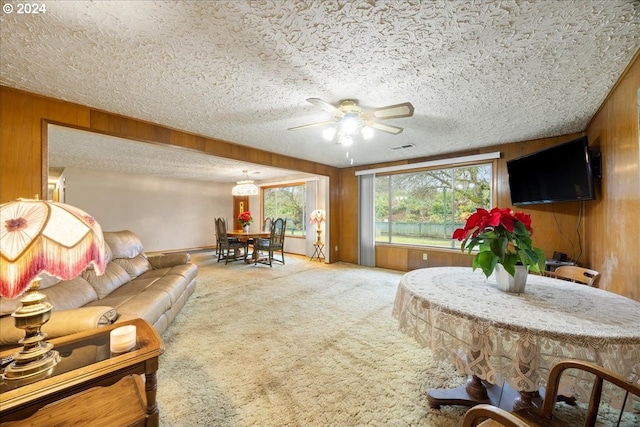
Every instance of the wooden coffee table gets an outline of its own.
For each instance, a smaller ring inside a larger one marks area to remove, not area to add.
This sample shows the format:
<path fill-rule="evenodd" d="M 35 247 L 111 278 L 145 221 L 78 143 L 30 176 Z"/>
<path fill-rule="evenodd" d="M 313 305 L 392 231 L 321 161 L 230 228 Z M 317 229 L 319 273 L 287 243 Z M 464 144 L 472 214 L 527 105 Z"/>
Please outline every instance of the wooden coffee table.
<path fill-rule="evenodd" d="M 6 382 L 0 382 L 0 427 L 27 425 L 105 425 L 113 426 L 126 425 L 159 426 L 159 413 L 156 401 L 157 380 L 156 375 L 160 356 L 164 351 L 164 345 L 157 331 L 147 322 L 141 318 L 50 340 L 61 357 L 61 361 L 54 369 L 50 377 L 18 387 Z M 110 330 L 130 324 L 136 325 L 137 346 L 128 352 L 116 355 L 110 353 Z M 0 352 L 2 358 L 16 351 Z"/>

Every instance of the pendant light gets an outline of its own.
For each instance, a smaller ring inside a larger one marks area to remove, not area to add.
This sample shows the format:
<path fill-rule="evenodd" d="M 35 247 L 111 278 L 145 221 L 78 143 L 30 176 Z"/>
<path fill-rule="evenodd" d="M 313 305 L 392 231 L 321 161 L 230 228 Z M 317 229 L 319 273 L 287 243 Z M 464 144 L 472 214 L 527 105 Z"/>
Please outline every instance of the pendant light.
<path fill-rule="evenodd" d="M 232 196 L 242 196 L 259 195 L 259 189 L 254 183 L 254 181 L 249 179 L 247 170 L 243 171 L 244 176 L 244 180 L 237 181 L 237 185 L 233 187 L 232 192 Z"/>

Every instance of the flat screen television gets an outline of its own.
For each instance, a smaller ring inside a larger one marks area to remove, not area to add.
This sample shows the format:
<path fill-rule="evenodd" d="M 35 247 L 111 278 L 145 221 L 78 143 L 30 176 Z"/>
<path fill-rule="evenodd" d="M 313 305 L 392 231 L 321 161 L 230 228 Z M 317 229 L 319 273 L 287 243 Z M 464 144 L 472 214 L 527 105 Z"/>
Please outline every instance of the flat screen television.
<path fill-rule="evenodd" d="M 512 205 L 541 204 L 595 199 L 594 180 L 591 154 L 589 150 L 587 136 L 564 143 L 521 157 L 507 161 L 507 166 Z"/>

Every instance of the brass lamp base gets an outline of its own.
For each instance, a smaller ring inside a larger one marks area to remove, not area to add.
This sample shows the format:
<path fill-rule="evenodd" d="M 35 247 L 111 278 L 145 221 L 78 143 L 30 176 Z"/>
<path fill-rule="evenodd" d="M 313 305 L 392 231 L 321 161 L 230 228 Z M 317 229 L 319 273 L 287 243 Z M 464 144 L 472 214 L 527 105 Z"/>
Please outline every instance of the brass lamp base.
<path fill-rule="evenodd" d="M 33 281 L 28 291 L 21 299 L 22 306 L 12 313 L 17 328 L 25 330 L 25 337 L 18 342 L 24 346 L 19 352 L 13 355 L 14 360 L 4 369 L 3 379 L 12 385 L 17 386 L 37 381 L 50 375 L 60 359 L 59 353 L 53 350 L 53 345 L 45 341 L 46 334 L 41 331 L 41 327 L 50 319 L 52 306 L 43 300 L 47 297 L 38 291 L 41 280 L 39 278 Z"/>

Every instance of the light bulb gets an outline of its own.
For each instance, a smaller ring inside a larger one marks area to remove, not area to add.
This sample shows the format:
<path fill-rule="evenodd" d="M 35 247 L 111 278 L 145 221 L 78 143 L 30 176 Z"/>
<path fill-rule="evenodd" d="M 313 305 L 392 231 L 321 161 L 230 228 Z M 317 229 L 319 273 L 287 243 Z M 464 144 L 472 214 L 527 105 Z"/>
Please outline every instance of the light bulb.
<path fill-rule="evenodd" d="M 370 127 L 366 126 L 362 128 L 362 135 L 365 140 L 370 139 L 374 134 L 374 129 Z"/>
<path fill-rule="evenodd" d="M 358 121 L 357 116 L 349 115 L 345 115 L 343 119 L 342 118 L 341 128 L 342 132 L 350 135 L 356 133 L 358 129 L 359 125 Z"/>
<path fill-rule="evenodd" d="M 322 133 L 324 138 L 328 141 L 334 140 L 333 139 L 334 137 L 336 132 L 336 128 L 332 127 L 327 127 L 329 128 L 325 128 Z"/>
<path fill-rule="evenodd" d="M 351 136 L 349 135 L 343 135 L 340 140 L 340 143 L 345 146 L 349 146 L 353 144 L 353 140 Z"/>

